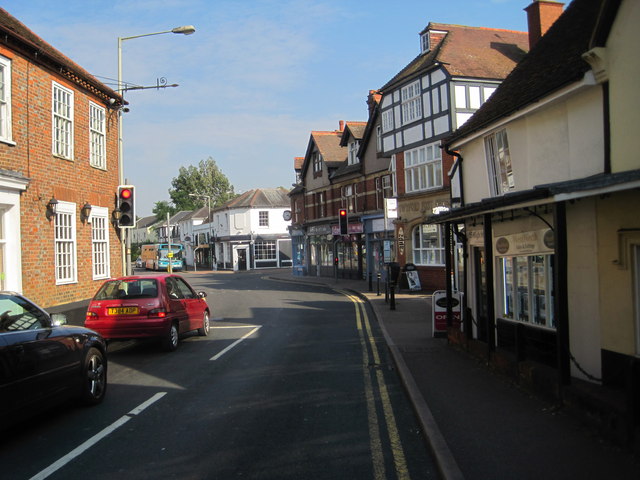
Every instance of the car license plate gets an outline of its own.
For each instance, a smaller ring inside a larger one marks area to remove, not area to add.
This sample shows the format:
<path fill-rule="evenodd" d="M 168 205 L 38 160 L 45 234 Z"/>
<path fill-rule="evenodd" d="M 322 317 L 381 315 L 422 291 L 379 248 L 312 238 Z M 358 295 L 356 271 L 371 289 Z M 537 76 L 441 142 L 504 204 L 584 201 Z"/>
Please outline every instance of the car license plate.
<path fill-rule="evenodd" d="M 137 306 L 135 307 L 112 307 L 108 308 L 108 315 L 129 315 L 138 314 L 139 310 Z"/>

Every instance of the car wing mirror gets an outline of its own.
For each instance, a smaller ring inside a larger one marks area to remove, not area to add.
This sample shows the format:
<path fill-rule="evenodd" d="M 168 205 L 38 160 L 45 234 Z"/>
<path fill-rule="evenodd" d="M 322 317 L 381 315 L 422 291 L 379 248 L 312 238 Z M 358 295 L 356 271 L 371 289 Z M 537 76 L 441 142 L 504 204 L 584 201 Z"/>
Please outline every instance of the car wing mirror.
<path fill-rule="evenodd" d="M 67 318 L 65 314 L 59 313 L 53 313 L 55 314 L 51 314 L 51 318 L 52 326 L 56 327 L 59 326 L 66 325 L 67 323 Z"/>
<path fill-rule="evenodd" d="M 201 291 L 197 293 L 200 298 L 206 298 L 207 296 L 206 292 L 202 291 Z"/>

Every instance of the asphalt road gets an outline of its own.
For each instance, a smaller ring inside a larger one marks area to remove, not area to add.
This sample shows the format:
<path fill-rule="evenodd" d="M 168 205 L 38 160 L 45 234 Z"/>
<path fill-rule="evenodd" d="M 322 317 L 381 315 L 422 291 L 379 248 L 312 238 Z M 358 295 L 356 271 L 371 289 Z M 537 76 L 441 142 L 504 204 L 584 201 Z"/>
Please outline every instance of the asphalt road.
<path fill-rule="evenodd" d="M 183 274 L 197 290 L 206 290 L 213 320 L 209 338 L 198 337 L 196 333 L 184 336 L 176 352 L 165 353 L 153 342 L 111 343 L 109 354 L 109 383 L 106 401 L 97 407 L 60 406 L 3 434 L 0 443 L 0 478 L 23 479 L 115 478 L 140 479 L 172 478 L 185 479 L 392 479 L 437 478 L 437 471 L 387 353 L 381 333 L 365 304 L 346 293 L 315 286 L 270 280 L 261 273 L 189 273 Z"/>

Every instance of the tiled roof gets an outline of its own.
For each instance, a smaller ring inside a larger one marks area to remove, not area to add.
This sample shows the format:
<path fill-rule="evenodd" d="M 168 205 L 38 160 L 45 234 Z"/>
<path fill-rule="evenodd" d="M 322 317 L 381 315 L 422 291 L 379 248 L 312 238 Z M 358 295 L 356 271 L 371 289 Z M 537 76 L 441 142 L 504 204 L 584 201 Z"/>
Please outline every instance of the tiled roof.
<path fill-rule="evenodd" d="M 92 75 L 46 42 L 5 10 L 0 7 L 0 37 L 3 45 L 20 51 L 32 61 L 42 63 L 53 64 L 61 75 L 91 91 L 96 94 L 115 99 L 120 103 L 124 102 L 122 97 L 116 92 L 99 81 Z"/>
<path fill-rule="evenodd" d="M 473 116 L 452 135 L 444 141 L 449 144 L 487 126 L 491 123 L 529 105 L 574 82 L 579 81 L 590 68 L 581 55 L 590 49 L 590 40 L 598 19 L 601 3 L 593 0 L 574 0 L 565 11 L 538 42 L 528 55 L 523 59 L 493 94 Z"/>
<path fill-rule="evenodd" d="M 290 206 L 289 191 L 284 188 L 281 187 L 277 188 L 270 188 L 250 190 L 227 202 L 216 210 L 232 208 L 284 208 Z"/>
<path fill-rule="evenodd" d="M 435 23 L 430 23 L 425 30 L 447 31 L 446 37 L 437 46 L 430 51 L 419 55 L 380 89 L 385 92 L 414 77 L 422 74 L 440 63 L 453 76 L 501 80 L 506 77 L 513 68 L 523 57 L 528 49 L 528 36 L 526 32 Z"/>
<path fill-rule="evenodd" d="M 341 162 L 345 161 L 347 157 L 347 153 L 346 149 L 340 146 L 340 142 L 342 135 L 341 131 L 326 132 L 320 131 L 314 131 L 311 134 L 313 140 L 322 156 L 324 161 L 328 168 L 337 168 Z"/>
<path fill-rule="evenodd" d="M 304 163 L 304 157 L 295 157 L 294 160 L 294 167 L 295 171 L 297 171 L 301 170 Z"/>
<path fill-rule="evenodd" d="M 146 228 L 158 222 L 158 220 L 155 215 L 144 217 L 138 219 L 136 223 L 136 228 Z"/>

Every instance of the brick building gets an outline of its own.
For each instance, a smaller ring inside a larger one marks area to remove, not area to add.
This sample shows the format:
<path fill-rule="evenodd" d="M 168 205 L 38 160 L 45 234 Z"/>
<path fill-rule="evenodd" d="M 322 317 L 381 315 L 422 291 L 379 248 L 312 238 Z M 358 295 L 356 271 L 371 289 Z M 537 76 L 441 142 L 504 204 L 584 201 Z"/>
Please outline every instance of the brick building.
<path fill-rule="evenodd" d="M 118 182 L 118 110 L 123 104 L 123 98 L 48 44 L 4 10 L 0 11 L 0 289 L 22 292 L 45 308 L 77 302 L 91 297 L 102 280 L 122 271 L 118 233 L 111 222 Z"/>

